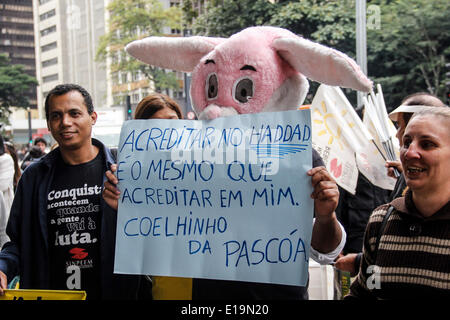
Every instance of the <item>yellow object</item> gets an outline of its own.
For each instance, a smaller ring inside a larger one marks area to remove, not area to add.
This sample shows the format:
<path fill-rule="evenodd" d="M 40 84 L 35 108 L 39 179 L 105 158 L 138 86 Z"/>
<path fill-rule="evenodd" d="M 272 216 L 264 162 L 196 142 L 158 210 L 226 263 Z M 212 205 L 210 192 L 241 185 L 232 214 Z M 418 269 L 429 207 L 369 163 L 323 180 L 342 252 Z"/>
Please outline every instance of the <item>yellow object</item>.
<path fill-rule="evenodd" d="M 86 300 L 86 291 L 56 290 L 39 290 L 17 289 L 8 289 L 4 291 L 4 295 L 0 296 L 0 300 Z"/>
<path fill-rule="evenodd" d="M 192 300 L 192 278 L 168 277 L 156 276 L 152 276 L 152 291 L 153 299 L 158 300 Z"/>

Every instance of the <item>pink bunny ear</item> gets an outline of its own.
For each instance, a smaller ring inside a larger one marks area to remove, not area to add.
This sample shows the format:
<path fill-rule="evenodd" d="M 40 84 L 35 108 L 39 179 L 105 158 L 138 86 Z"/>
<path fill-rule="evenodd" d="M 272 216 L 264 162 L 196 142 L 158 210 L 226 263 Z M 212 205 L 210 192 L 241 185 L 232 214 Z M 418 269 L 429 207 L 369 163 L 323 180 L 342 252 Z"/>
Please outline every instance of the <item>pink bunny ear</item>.
<path fill-rule="evenodd" d="M 274 40 L 272 44 L 273 48 L 295 69 L 302 74 L 311 79 L 329 85 L 345 87 L 367 92 L 371 90 L 372 86 L 372 82 L 364 74 L 354 60 L 343 53 L 325 46 L 318 44 L 300 37 L 279 37 Z"/>
<path fill-rule="evenodd" d="M 216 45 L 225 40 L 221 38 L 215 38 L 196 36 L 191 37 L 150 37 L 134 41 L 128 44 L 125 49 L 130 55 L 147 64 L 178 71 L 191 72 L 203 56 L 213 50 Z"/>

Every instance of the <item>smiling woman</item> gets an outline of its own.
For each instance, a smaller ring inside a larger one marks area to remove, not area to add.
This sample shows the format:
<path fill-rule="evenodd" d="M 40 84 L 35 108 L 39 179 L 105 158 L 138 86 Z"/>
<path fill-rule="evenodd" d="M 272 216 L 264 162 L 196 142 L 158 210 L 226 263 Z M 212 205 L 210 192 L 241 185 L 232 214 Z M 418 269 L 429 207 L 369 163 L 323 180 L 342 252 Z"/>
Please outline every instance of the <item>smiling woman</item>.
<path fill-rule="evenodd" d="M 364 251 L 357 280 L 352 284 L 350 297 L 369 298 L 412 298 L 417 299 L 421 297 L 431 298 L 436 297 L 442 298 L 450 296 L 450 171 L 448 167 L 450 156 L 450 108 L 430 108 L 415 113 L 406 127 L 401 148 L 401 160 L 406 180 L 409 189 L 404 197 L 398 198 L 387 204 L 375 209 L 370 218 L 364 238 Z"/>
<path fill-rule="evenodd" d="M 450 156 L 450 108 L 436 108 L 431 110 L 415 113 L 405 130 L 403 138 L 403 145 L 401 149 L 401 160 L 407 184 L 412 191 L 413 199 L 420 212 L 425 216 L 431 216 L 439 209 L 450 200 L 450 171 L 448 167 Z"/>

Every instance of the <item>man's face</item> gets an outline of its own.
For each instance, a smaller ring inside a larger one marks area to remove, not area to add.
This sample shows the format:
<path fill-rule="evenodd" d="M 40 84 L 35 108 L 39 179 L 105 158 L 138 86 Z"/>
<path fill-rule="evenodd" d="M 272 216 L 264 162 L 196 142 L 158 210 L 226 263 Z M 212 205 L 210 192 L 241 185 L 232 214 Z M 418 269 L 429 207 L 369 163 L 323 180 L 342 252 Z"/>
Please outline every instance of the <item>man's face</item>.
<path fill-rule="evenodd" d="M 49 110 L 49 117 L 47 121 L 47 125 L 53 136 L 62 150 L 73 150 L 81 148 L 91 143 L 91 135 L 92 127 L 95 123 L 98 115 L 94 112 L 89 116 L 82 94 L 77 91 L 71 91 L 61 96 L 53 96 L 50 101 Z"/>
<path fill-rule="evenodd" d="M 45 152 L 46 146 L 46 144 L 42 142 L 38 142 L 37 144 L 36 142 L 36 146 L 37 146 L 42 150 L 40 151 Z"/>

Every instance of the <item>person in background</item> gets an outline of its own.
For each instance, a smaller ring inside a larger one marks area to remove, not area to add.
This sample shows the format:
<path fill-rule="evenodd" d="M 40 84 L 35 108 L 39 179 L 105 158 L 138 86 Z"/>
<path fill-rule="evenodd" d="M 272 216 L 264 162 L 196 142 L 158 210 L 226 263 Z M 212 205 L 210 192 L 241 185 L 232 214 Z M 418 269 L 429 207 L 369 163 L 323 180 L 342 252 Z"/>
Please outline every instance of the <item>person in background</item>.
<path fill-rule="evenodd" d="M 46 151 L 47 143 L 45 139 L 40 137 L 37 137 L 34 141 L 33 145 L 28 153 L 24 158 L 21 167 L 22 170 L 25 170 L 31 163 L 39 161 L 44 155 L 45 157 Z"/>
<path fill-rule="evenodd" d="M 380 299 L 417 299 L 450 298 L 450 171 L 448 167 L 450 156 L 450 108 L 427 108 L 420 111 L 415 112 L 405 129 L 400 150 L 400 158 L 405 179 L 408 188 L 405 195 L 375 209 L 369 220 L 364 238 L 363 255 L 358 275 L 351 286 L 350 295 L 345 298 Z"/>
<path fill-rule="evenodd" d="M 183 119 L 183 117 L 180 106 L 172 99 L 168 96 L 163 94 L 155 93 L 142 99 L 136 107 L 134 119 Z"/>
<path fill-rule="evenodd" d="M 18 156 L 16 150 L 14 146 L 11 142 L 7 141 L 9 142 L 5 142 L 6 151 L 10 154 L 13 159 L 14 163 L 14 178 L 13 183 L 14 187 L 14 191 L 16 190 L 18 182 L 20 178 L 22 173 L 21 169 L 19 165 L 19 161 Z"/>
<path fill-rule="evenodd" d="M 7 212 L 5 203 L 2 192 L 0 192 L 0 249 L 2 248 L 3 244 L 9 241 L 9 238 L 6 233 L 6 228 L 9 215 L 9 212 Z"/>
<path fill-rule="evenodd" d="M 43 154 L 44 153 L 45 155 L 47 146 L 47 141 L 45 139 L 41 137 L 37 137 L 34 141 L 34 145 L 40 148 Z"/>
<path fill-rule="evenodd" d="M 402 145 L 402 137 L 406 127 L 414 112 L 421 110 L 428 107 L 447 107 L 437 96 L 424 92 L 418 92 L 407 96 L 403 99 L 401 105 L 389 114 L 390 119 L 397 124 L 397 131 L 396 135 L 401 147 Z M 385 201 L 383 202 L 379 202 L 371 208 L 373 209 L 384 203 L 394 200 L 394 199 L 402 196 L 406 187 L 405 176 L 402 174 L 403 170 L 400 161 L 386 161 L 387 175 L 392 178 L 395 178 L 394 169 L 395 167 L 401 174 L 397 179 L 395 187 L 388 195 L 384 195 Z M 341 257 L 336 261 L 335 266 L 337 269 L 350 272 L 351 276 L 355 276 L 358 271 L 361 260 L 362 254 L 359 249 L 358 253 L 352 252 Z M 361 229 L 362 233 L 365 230 L 369 216 L 368 215 L 364 225 L 364 230 Z M 379 194 L 382 194 L 380 190 Z"/>
<path fill-rule="evenodd" d="M 14 163 L 13 159 L 6 150 L 7 149 L 4 143 L 4 138 L 0 135 L 0 192 L 2 192 L 6 208 L 6 211 L 8 215 L 13 201 L 14 193 Z"/>
<path fill-rule="evenodd" d="M 7 234 L 10 239 L 3 247 L 0 253 L 0 296 L 10 281 L 20 275 L 20 289 L 81 290 L 86 291 L 88 300 L 111 299 L 127 299 L 150 298 L 151 283 L 144 277 L 135 275 L 113 274 L 115 251 L 116 213 L 103 200 L 101 193 L 104 180 L 104 174 L 110 164 L 115 162 L 107 148 L 99 141 L 91 138 L 92 128 L 97 119 L 91 97 L 85 89 L 75 84 L 63 84 L 55 87 L 48 94 L 45 101 L 45 110 L 48 128 L 59 146 L 39 161 L 31 164 L 23 173 L 18 185 L 7 226 Z"/>
<path fill-rule="evenodd" d="M 13 183 L 14 179 L 14 162 L 12 158 L 6 151 L 6 147 L 3 138 L 0 134 L 0 249 L 3 244 L 9 240 L 6 234 L 6 227 L 9 216 L 12 203 L 14 195 L 14 187 Z"/>
<path fill-rule="evenodd" d="M 22 162 L 24 158 L 27 153 L 27 147 L 24 145 L 22 145 L 17 151 L 18 159 L 20 164 Z"/>

